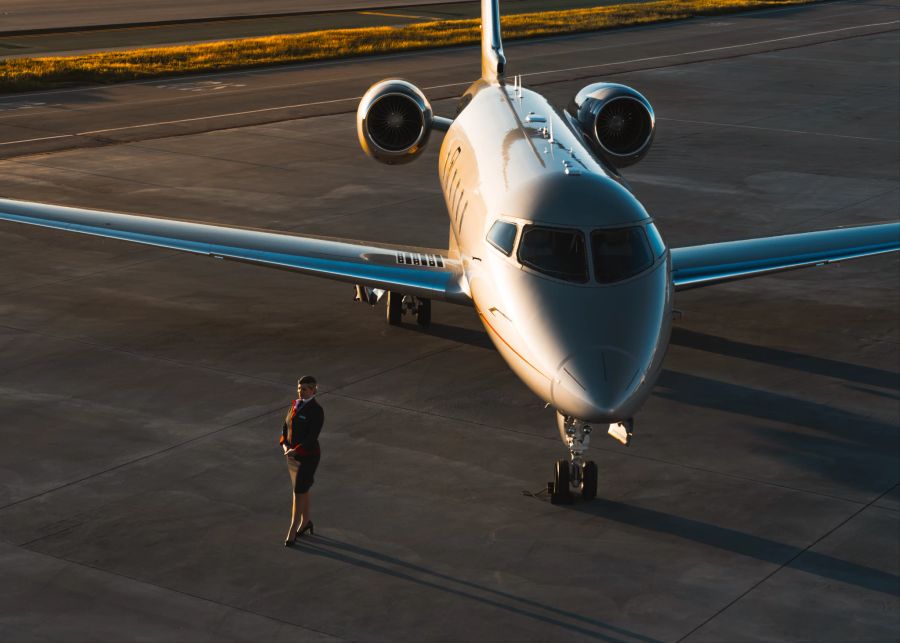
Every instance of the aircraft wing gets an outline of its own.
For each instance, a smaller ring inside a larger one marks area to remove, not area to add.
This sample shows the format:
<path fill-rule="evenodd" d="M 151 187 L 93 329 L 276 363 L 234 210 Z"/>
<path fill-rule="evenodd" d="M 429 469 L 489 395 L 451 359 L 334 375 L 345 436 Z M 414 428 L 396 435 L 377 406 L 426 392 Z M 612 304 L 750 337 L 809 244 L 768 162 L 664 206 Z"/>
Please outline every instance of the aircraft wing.
<path fill-rule="evenodd" d="M 782 271 L 822 265 L 900 250 L 900 223 L 872 225 L 709 244 L 671 249 L 672 278 L 676 290 L 686 290 L 736 280 L 760 276 Z"/>
<path fill-rule="evenodd" d="M 439 299 L 460 303 L 470 303 L 459 261 L 446 257 L 446 251 L 424 248 L 370 244 L 355 241 L 312 237 L 160 218 L 82 209 L 4 199 L 0 199 L 0 221 L 9 221 L 116 239 L 211 257 L 294 271 L 336 280 L 433 299 Z"/>

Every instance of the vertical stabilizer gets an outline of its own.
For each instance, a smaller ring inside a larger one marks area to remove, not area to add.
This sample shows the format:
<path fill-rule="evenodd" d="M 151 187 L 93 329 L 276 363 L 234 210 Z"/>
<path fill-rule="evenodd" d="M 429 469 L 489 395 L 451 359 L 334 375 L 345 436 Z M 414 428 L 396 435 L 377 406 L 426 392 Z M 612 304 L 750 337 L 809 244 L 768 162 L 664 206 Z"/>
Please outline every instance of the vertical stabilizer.
<path fill-rule="evenodd" d="M 482 78 L 489 82 L 501 82 L 504 76 L 506 61 L 503 51 L 500 26 L 499 0 L 481 0 L 482 26 L 482 41 L 481 45 L 482 59 Z"/>

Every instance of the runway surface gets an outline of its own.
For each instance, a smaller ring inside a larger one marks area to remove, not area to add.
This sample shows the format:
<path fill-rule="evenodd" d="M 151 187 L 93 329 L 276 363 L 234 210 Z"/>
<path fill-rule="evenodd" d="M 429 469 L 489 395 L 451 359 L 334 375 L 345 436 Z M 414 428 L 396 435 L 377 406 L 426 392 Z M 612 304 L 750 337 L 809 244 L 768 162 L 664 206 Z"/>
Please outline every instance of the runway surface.
<path fill-rule="evenodd" d="M 540 495 L 562 450 L 552 416 L 507 369 L 468 308 L 436 303 L 431 331 L 385 326 L 383 309 L 353 304 L 347 285 L 24 226 L 0 226 L 0 576 L 0 640 L 589 641 L 895 640 L 900 623 L 900 306 L 900 261 L 891 256 L 680 293 L 675 306 L 681 309 L 661 382 L 636 420 L 635 443 L 628 449 L 599 436 L 591 449 L 600 469 L 600 498 L 589 504 L 555 507 Z M 632 84 L 652 101 L 660 121 L 654 148 L 626 176 L 672 246 L 897 219 L 900 208 L 899 4 L 863 0 L 506 46 L 511 71 L 561 105 L 592 79 Z M 0 196 L 342 237 L 437 246 L 446 243 L 447 221 L 436 178 L 437 138 L 418 162 L 402 167 L 381 166 L 365 158 L 355 139 L 356 98 L 378 78 L 396 74 L 427 88 L 438 114 L 452 116 L 455 97 L 478 72 L 477 49 L 458 49 L 191 79 L 6 97 L 0 103 Z M 317 535 L 292 551 L 280 546 L 289 518 L 290 488 L 276 439 L 295 378 L 309 372 L 319 377 L 326 424 L 313 504 Z"/>
<path fill-rule="evenodd" d="M 38 7 L 31 3 L 13 20 L 0 21 L 0 58 L 47 56 L 63 56 L 140 47 L 166 46 L 228 39 L 298 33 L 321 30 L 384 26 L 400 26 L 439 20 L 471 19 L 480 16 L 480 3 L 471 1 L 421 3 L 411 6 L 396 6 L 388 0 L 359 7 L 349 1 L 325 5 L 318 3 L 280 7 L 293 13 L 266 13 L 266 6 L 250 8 L 244 3 L 234 6 L 228 3 L 212 7 L 205 3 L 159 7 L 138 6 L 118 3 L 107 11 L 45 11 L 44 5 Z M 535 12 L 549 9 L 574 9 L 621 2 L 623 0 L 554 0 L 551 4 L 544 0 L 506 0 L 503 4 L 504 14 Z M 219 12 L 230 8 L 237 13 L 224 15 Z M 626 0 L 630 2 L 641 2 L 647 0 Z"/>
<path fill-rule="evenodd" d="M 362 10 L 403 6 L 409 7 L 447 4 L 461 0 L 302 0 L 255 0 L 251 3 L 237 0 L 193 0 L 189 3 L 175 0 L 151 0 L 140 2 L 133 0 L 47 0 L 37 3 L 32 0 L 5 0 L 0 15 L 0 31 L 71 28 L 81 26 L 114 25 L 147 22 L 200 19 L 255 15 Z"/>

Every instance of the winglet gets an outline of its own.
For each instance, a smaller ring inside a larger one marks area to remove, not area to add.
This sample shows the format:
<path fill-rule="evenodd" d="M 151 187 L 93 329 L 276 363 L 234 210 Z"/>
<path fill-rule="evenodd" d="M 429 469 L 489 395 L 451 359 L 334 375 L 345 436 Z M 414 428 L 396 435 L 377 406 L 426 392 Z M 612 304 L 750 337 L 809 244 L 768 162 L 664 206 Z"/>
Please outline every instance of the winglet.
<path fill-rule="evenodd" d="M 500 26 L 499 0 L 481 0 L 482 22 L 482 78 L 490 83 L 502 82 L 504 76 L 506 61 L 503 51 Z"/>

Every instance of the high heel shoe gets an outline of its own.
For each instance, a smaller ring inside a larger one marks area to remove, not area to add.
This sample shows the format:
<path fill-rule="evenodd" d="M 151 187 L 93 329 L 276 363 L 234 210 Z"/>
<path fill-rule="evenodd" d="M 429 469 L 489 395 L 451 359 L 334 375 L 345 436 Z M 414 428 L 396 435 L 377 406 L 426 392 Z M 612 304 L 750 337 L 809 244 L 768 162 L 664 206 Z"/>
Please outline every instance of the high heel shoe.
<path fill-rule="evenodd" d="M 314 525 L 311 520 L 306 526 L 298 531 L 297 536 L 300 536 L 308 531 L 312 537 L 314 534 Z"/>
<path fill-rule="evenodd" d="M 297 537 L 299 536 L 299 532 L 295 533 L 294 537 L 291 539 L 286 539 L 284 542 L 284 547 L 293 547 L 296 542 Z"/>

